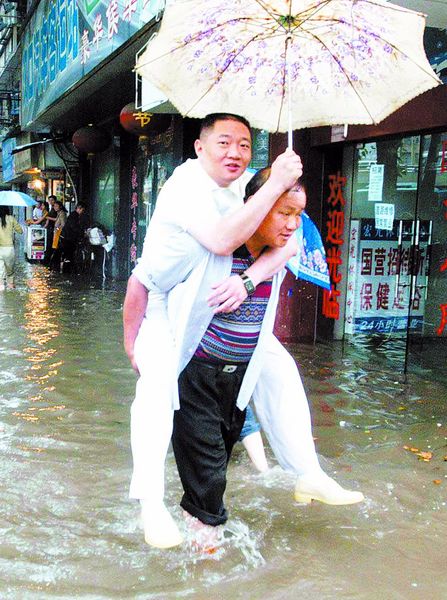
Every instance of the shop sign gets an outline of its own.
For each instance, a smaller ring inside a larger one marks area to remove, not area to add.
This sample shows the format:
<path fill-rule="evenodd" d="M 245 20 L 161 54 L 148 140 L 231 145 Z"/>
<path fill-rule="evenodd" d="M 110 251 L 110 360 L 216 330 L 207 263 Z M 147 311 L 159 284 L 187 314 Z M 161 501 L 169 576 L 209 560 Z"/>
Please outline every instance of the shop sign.
<path fill-rule="evenodd" d="M 29 125 L 47 108 L 85 75 L 124 43 L 146 24 L 160 14 L 164 6 L 163 0 L 101 0 L 42 0 L 29 21 L 23 35 L 21 122 L 23 126 Z"/>
<path fill-rule="evenodd" d="M 447 327 L 447 303 L 440 303 L 440 310 L 441 314 L 440 317 L 440 323 L 438 328 L 436 331 L 437 335 L 442 336 Z M 441 265 L 440 270 L 441 273 L 447 273 L 447 257 Z M 447 208 L 447 198 L 443 202 L 443 206 Z M 447 220 L 447 209 L 444 213 L 444 220 Z M 446 144 L 446 142 L 443 143 Z"/>
<path fill-rule="evenodd" d="M 31 148 L 23 150 L 12 155 L 12 152 L 17 146 L 21 146 L 31 142 L 31 133 L 22 133 L 17 137 L 9 138 L 2 141 L 2 158 L 3 180 L 5 182 L 11 181 L 22 174 L 25 170 L 30 169 L 33 165 Z"/>
<path fill-rule="evenodd" d="M 447 141 L 443 141 L 442 144 L 441 165 L 441 174 L 446 173 L 447 171 Z"/>
<path fill-rule="evenodd" d="M 15 157 L 12 153 L 16 146 L 16 138 L 9 138 L 2 141 L 2 169 L 3 181 L 6 182 L 10 181 L 14 179 L 16 175 L 15 164 Z"/>
<path fill-rule="evenodd" d="M 137 170 L 136 166 L 132 166 L 131 183 L 131 202 L 130 206 L 131 212 L 131 231 L 130 229 L 131 236 L 130 255 L 130 259 L 131 263 L 135 264 L 137 260 L 137 248 L 136 244 L 137 232 L 137 220 L 136 220 L 138 204 L 138 181 Z"/>
<path fill-rule="evenodd" d="M 267 131 L 254 129 L 252 132 L 252 160 L 250 164 L 251 168 L 258 170 L 267 166 L 269 162 L 269 134 Z"/>
<path fill-rule="evenodd" d="M 425 307 L 425 290 L 428 282 L 429 264 L 429 249 L 432 224 L 428 221 L 419 221 L 419 241 L 417 247 L 413 246 L 414 234 L 414 222 L 409 220 L 395 221 L 392 230 L 376 229 L 374 218 L 351 221 L 350 253 L 348 271 L 347 307 L 345 316 L 347 333 L 389 333 L 409 331 L 422 331 Z M 413 278 L 413 293 L 410 299 L 411 278 Z"/>
<path fill-rule="evenodd" d="M 327 199 L 328 209 L 327 234 L 325 240 L 327 243 L 326 251 L 327 249 L 326 257 L 330 274 L 331 286 L 331 290 L 323 289 L 323 299 L 322 312 L 325 317 L 338 320 L 340 315 L 340 309 L 339 300 L 340 292 L 337 286 L 341 282 L 342 276 L 338 268 L 342 265 L 341 250 L 343 243 L 345 197 L 343 189 L 346 184 L 347 178 L 342 176 L 339 171 L 337 174 L 329 175 L 329 195 Z"/>

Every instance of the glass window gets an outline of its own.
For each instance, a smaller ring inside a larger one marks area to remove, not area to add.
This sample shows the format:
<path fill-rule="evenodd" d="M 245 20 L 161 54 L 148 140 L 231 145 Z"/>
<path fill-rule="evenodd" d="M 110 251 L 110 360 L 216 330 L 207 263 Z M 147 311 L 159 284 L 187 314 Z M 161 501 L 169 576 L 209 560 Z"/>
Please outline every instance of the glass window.
<path fill-rule="evenodd" d="M 114 148 L 112 147 L 107 150 L 97 155 L 93 164 L 92 190 L 95 200 L 94 204 L 95 212 L 92 216 L 92 221 L 100 225 L 109 231 L 113 231 L 115 224 L 116 184 L 116 176 L 115 172 L 116 166 L 116 162 L 114 156 Z"/>
<path fill-rule="evenodd" d="M 357 345 L 378 337 L 383 356 L 406 365 L 411 363 L 433 367 L 438 363 L 446 364 L 447 348 L 447 132 L 422 136 L 413 136 L 361 144 L 355 149 L 354 162 L 345 319 L 345 331 Z"/>
<path fill-rule="evenodd" d="M 424 337 L 442 337 L 447 340 L 447 194 L 447 133 L 438 133 L 422 137 L 422 150 L 420 180 L 419 184 L 420 194 L 418 205 L 418 221 L 430 223 L 430 240 L 429 255 L 430 261 L 426 288 L 421 289 L 421 293 L 426 299 L 426 306 L 424 328 Z"/>
<path fill-rule="evenodd" d="M 413 218 L 417 193 L 420 139 L 418 135 L 405 138 L 361 144 L 356 148 L 354 170 L 352 213 L 351 217 L 356 219 L 365 218 L 376 218 L 376 204 L 380 202 L 394 205 L 395 217 L 400 219 Z"/>

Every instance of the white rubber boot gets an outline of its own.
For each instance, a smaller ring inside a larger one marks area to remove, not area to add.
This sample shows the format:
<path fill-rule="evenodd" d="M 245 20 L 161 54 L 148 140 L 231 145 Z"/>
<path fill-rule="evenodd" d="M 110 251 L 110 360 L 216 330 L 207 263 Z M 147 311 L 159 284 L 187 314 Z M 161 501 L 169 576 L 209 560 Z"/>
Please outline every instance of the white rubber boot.
<path fill-rule="evenodd" d="M 310 503 L 313 499 L 331 505 L 346 505 L 358 503 L 364 500 L 364 496 L 361 492 L 348 490 L 339 485 L 335 480 L 323 473 L 317 473 L 319 474 L 305 475 L 298 477 L 295 488 L 295 501 L 302 503 Z"/>
<path fill-rule="evenodd" d="M 144 535 L 146 543 L 155 547 L 164 549 L 180 545 L 184 539 L 177 525 L 162 501 L 157 503 L 146 500 L 140 500 L 141 508 L 141 513 L 142 523 L 144 531 Z"/>

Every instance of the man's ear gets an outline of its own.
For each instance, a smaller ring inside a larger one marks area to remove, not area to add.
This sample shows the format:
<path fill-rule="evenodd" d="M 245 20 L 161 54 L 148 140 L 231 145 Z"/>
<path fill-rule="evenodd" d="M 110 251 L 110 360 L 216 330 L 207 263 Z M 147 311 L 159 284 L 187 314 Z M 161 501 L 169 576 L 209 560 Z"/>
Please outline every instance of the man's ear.
<path fill-rule="evenodd" d="M 196 139 L 194 143 L 194 148 L 197 156 L 199 156 L 202 151 L 202 144 L 200 139 Z"/>

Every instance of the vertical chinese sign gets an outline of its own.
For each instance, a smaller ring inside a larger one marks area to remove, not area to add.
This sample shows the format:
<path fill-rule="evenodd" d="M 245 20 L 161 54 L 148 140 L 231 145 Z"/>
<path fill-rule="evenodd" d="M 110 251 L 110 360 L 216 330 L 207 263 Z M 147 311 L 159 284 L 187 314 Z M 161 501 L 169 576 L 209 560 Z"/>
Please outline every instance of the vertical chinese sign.
<path fill-rule="evenodd" d="M 447 302 L 440 303 L 440 323 L 436 333 L 439 336 L 443 335 L 447 328 Z M 442 262 L 440 269 L 441 273 L 447 274 L 447 257 L 445 257 Z M 444 142 L 443 149 L 443 161 L 441 167 L 441 173 L 444 164 L 447 172 L 447 161 L 445 161 L 445 152 L 447 144 L 446 142 Z M 444 212 L 444 220 L 447 220 L 447 199 L 445 199 L 442 204 L 446 209 Z"/>
<path fill-rule="evenodd" d="M 138 197 L 138 181 L 136 165 L 132 167 L 131 182 L 131 218 L 132 222 L 131 227 L 131 234 L 130 257 L 130 263 L 136 263 L 137 257 L 137 248 L 136 244 L 137 232 L 137 219 Z"/>
<path fill-rule="evenodd" d="M 323 299 L 322 312 L 324 316 L 331 319 L 338 320 L 340 316 L 340 307 L 339 302 L 340 290 L 336 287 L 341 283 L 342 277 L 338 267 L 342 265 L 342 252 L 344 224 L 344 213 L 345 201 L 343 189 L 346 184 L 347 179 L 338 172 L 336 175 L 329 175 L 329 195 L 327 199 L 328 208 L 327 234 L 325 239 L 327 243 L 327 261 L 330 275 L 331 285 L 331 290 L 323 290 Z"/>

